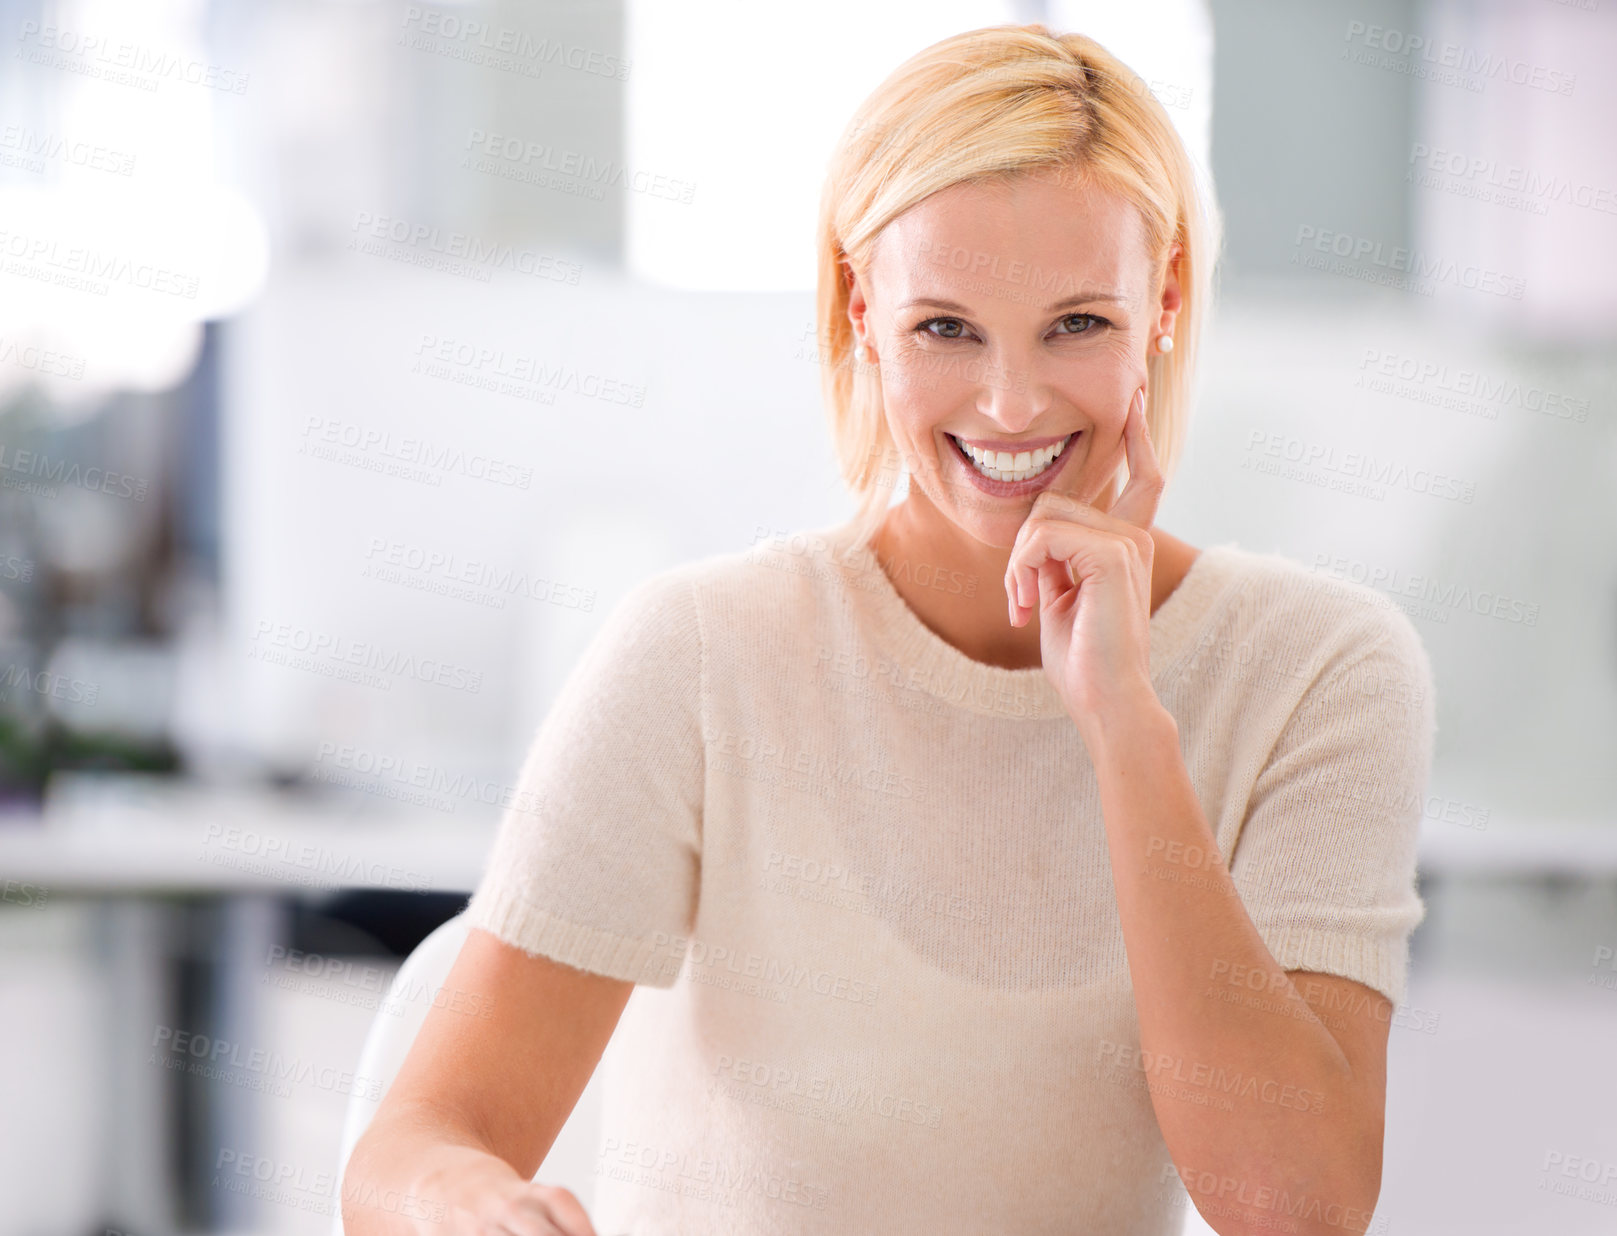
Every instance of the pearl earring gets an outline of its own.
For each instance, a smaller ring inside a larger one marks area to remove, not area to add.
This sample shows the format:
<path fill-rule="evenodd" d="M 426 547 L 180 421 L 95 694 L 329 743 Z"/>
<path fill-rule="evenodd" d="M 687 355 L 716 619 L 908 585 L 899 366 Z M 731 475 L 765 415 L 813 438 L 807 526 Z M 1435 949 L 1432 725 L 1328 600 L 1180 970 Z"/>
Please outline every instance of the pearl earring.
<path fill-rule="evenodd" d="M 1171 352 L 1173 345 L 1173 339 L 1171 335 L 1164 333 L 1158 337 L 1157 345 L 1159 352 L 1165 354 Z"/>
<path fill-rule="evenodd" d="M 860 363 L 866 362 L 866 350 L 863 344 L 860 343 L 855 345 L 854 353 L 855 359 Z"/>

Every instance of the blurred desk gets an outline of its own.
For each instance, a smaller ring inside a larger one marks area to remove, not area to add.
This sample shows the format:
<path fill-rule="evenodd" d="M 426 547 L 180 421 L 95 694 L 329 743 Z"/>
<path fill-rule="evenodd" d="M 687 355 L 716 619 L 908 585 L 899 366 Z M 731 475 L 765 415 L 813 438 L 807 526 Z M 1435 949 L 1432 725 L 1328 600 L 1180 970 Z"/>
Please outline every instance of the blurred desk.
<path fill-rule="evenodd" d="M 0 814 L 0 878 L 32 883 L 54 892 L 100 894 L 317 893 L 353 889 L 471 893 L 480 876 L 499 821 L 496 808 L 475 804 L 482 814 L 465 816 L 400 806 L 359 795 L 344 799 L 166 783 L 154 777 L 60 777 L 43 812 Z M 1492 821 L 1481 830 L 1425 818 L 1419 836 L 1418 859 L 1422 875 L 1617 876 L 1617 821 Z"/>
<path fill-rule="evenodd" d="M 475 887 L 498 823 L 491 807 L 482 818 L 277 792 L 162 784 L 155 778 L 63 777 L 41 812 L 0 814 L 0 878 L 34 883 L 54 893 L 206 894 L 240 892 L 320 893 L 352 888 L 469 893 Z"/>
<path fill-rule="evenodd" d="M 211 1188 L 212 1148 L 257 1146 L 258 1101 L 250 1088 L 205 1083 L 173 1068 L 152 1068 L 151 1057 L 165 1029 L 263 1049 L 262 979 L 278 946 L 286 946 L 291 904 L 356 890 L 468 895 L 478 881 L 497 826 L 497 809 L 479 802 L 464 803 L 465 815 L 400 805 L 378 794 L 356 793 L 343 797 L 247 788 L 218 788 L 152 777 L 75 775 L 55 778 L 42 811 L 0 814 L 0 887 L 19 905 L 84 898 L 93 923 L 97 969 L 107 1002 L 104 1045 L 110 1089 L 102 1106 L 103 1159 L 110 1173 L 104 1205 L 122 1231 L 247 1230 L 255 1217 L 248 1195 Z M 168 1182 L 180 1182 L 185 1213 L 178 1213 Z M 176 1144 L 168 1131 L 193 1126 Z"/>

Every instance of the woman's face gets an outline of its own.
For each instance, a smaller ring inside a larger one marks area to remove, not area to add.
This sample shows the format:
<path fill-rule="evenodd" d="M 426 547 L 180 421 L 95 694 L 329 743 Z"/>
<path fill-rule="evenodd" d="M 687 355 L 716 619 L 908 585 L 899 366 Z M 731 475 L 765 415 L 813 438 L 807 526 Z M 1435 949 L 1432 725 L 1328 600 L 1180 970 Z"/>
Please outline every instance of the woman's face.
<path fill-rule="evenodd" d="M 911 503 L 919 497 L 985 544 L 1008 549 L 1039 491 L 1050 489 L 1092 503 L 1110 504 L 1110 483 L 1124 460 L 1123 428 L 1134 393 L 1145 384 L 1148 349 L 1171 328 L 1181 300 L 1174 262 L 1155 280 L 1141 218 L 1125 199 L 1080 180 L 1039 171 L 991 184 L 960 184 L 935 193 L 893 220 L 880 234 L 866 279 L 853 278 L 849 311 L 855 333 L 879 368 L 888 427 L 910 473 Z M 1003 451 L 1009 471 L 996 479 L 970 460 L 963 446 Z M 1039 474 L 1023 477 L 1060 449 Z"/>

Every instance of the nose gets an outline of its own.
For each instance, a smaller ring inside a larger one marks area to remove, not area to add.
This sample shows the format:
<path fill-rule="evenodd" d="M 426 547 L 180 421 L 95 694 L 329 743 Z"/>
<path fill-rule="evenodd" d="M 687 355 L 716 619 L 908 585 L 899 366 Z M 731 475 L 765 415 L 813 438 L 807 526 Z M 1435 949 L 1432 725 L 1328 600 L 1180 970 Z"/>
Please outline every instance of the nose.
<path fill-rule="evenodd" d="M 975 409 L 1012 435 L 1024 432 L 1047 411 L 1052 401 L 1051 387 L 1042 378 L 1035 358 L 1031 354 L 1002 347 L 991 354 L 976 377 Z"/>

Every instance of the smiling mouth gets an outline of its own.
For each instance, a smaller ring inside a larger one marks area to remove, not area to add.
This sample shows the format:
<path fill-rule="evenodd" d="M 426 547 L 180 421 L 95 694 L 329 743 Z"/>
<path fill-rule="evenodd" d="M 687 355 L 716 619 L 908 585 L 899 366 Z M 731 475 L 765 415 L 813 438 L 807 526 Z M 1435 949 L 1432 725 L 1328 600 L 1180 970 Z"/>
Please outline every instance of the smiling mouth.
<path fill-rule="evenodd" d="M 980 475 L 1001 483 L 1014 483 L 1032 479 L 1046 472 L 1062 454 L 1075 435 L 1070 434 L 1058 441 L 1036 450 L 1013 453 L 1002 451 L 986 451 L 969 445 L 953 434 L 946 434 Z"/>

